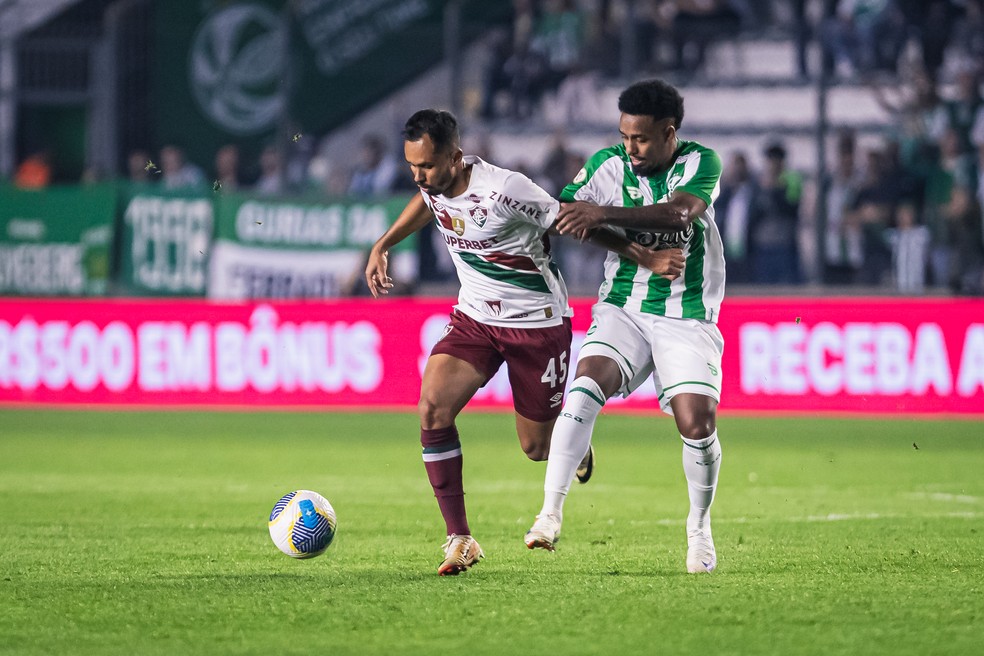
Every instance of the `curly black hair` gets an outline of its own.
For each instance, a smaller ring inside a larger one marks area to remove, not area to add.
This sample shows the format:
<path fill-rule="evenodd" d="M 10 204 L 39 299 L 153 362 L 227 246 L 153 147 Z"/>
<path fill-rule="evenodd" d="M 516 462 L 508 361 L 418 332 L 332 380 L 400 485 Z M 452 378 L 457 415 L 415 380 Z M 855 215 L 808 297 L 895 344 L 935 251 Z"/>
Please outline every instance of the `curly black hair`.
<path fill-rule="evenodd" d="M 674 128 L 679 129 L 684 116 L 683 99 L 675 87 L 659 79 L 652 79 L 638 82 L 625 89 L 619 97 L 618 106 L 619 110 L 626 114 L 643 116 L 648 115 L 657 120 L 668 118 L 674 118 Z"/>

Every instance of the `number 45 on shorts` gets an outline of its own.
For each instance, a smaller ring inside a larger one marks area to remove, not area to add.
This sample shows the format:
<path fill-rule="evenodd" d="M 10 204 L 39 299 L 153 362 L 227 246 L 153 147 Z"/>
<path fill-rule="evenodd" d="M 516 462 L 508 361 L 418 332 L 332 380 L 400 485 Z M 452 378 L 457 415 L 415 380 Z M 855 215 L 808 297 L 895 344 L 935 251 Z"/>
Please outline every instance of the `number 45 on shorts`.
<path fill-rule="evenodd" d="M 567 360 L 567 353 L 563 352 L 558 357 L 550 358 L 546 368 L 541 377 L 541 382 L 550 384 L 551 388 L 565 385 L 568 371 Z"/>

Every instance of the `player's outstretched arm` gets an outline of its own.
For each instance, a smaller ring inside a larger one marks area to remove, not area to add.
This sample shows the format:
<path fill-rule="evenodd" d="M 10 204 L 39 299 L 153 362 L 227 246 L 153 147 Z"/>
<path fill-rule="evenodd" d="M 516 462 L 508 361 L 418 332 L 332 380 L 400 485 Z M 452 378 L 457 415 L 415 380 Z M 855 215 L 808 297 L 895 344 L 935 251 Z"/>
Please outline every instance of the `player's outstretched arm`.
<path fill-rule="evenodd" d="M 678 191 L 672 194 L 668 201 L 651 205 L 627 207 L 601 206 L 581 201 L 563 204 L 558 214 L 555 227 L 560 234 L 579 237 L 591 230 L 604 225 L 653 232 L 677 232 L 686 230 L 708 207 L 705 201 L 689 193 Z"/>
<path fill-rule="evenodd" d="M 685 259 L 682 249 L 677 248 L 654 251 L 622 237 L 606 229 L 602 228 L 593 231 L 588 237 L 588 241 L 636 262 L 641 266 L 671 281 L 677 278 L 683 271 Z"/>
<path fill-rule="evenodd" d="M 365 273 L 367 285 L 374 298 L 387 294 L 389 289 L 393 287 L 392 279 L 388 275 L 388 253 L 391 248 L 419 230 L 431 220 L 432 214 L 420 194 L 415 194 L 408 203 L 392 226 L 376 241 L 370 252 Z"/>

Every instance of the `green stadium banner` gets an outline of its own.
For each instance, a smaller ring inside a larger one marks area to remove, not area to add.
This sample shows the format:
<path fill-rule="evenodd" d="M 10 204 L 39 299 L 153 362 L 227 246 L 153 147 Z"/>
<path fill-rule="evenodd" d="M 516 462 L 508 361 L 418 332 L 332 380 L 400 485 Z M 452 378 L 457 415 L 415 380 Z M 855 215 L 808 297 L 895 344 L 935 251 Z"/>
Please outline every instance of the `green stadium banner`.
<path fill-rule="evenodd" d="M 438 63 L 443 56 L 446 0 L 226 0 L 171 0 L 155 3 L 155 70 L 150 81 L 153 112 L 151 117 L 158 146 L 173 144 L 183 147 L 189 159 L 208 169 L 218 148 L 227 143 L 238 143 L 247 157 L 256 156 L 262 144 L 277 135 L 322 134 L 336 127 Z M 460 0 L 460 37 L 463 43 L 509 20 L 510 2 Z"/>
<path fill-rule="evenodd" d="M 211 192 L 169 191 L 148 185 L 124 184 L 120 186 L 121 228 L 120 251 L 120 291 L 125 294 L 144 296 L 182 296 L 201 297 L 205 295 L 208 255 L 213 233 L 215 207 Z"/>
<path fill-rule="evenodd" d="M 216 196 L 216 238 L 211 250 L 209 267 L 208 296 L 214 299 L 311 299 L 336 297 L 365 292 L 364 271 L 368 250 L 396 219 L 408 200 L 406 196 L 379 201 L 293 201 L 268 199 L 236 194 Z M 393 249 L 390 258 L 390 266 L 394 279 L 413 281 L 417 274 L 415 238 L 409 238 Z"/>
<path fill-rule="evenodd" d="M 107 292 L 111 267 L 111 253 L 116 197 L 113 185 L 93 185 L 81 187 L 57 187 L 28 191 L 0 185 L 0 294 L 31 296 L 87 296 L 102 295 Z"/>

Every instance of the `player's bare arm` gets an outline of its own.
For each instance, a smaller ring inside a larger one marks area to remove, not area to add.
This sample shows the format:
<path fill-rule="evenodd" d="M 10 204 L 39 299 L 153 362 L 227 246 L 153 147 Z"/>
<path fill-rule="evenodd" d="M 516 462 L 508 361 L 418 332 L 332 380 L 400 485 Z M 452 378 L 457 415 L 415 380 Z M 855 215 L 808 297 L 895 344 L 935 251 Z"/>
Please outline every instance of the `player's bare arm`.
<path fill-rule="evenodd" d="M 672 233 L 686 230 L 707 208 L 707 204 L 701 199 L 685 192 L 674 192 L 667 202 L 637 207 L 624 207 L 600 206 L 585 202 L 578 202 L 563 204 L 555 227 L 561 235 L 579 236 L 602 225 L 654 232 Z"/>
<path fill-rule="evenodd" d="M 374 298 L 387 294 L 389 289 L 393 287 L 392 279 L 388 275 L 388 250 L 419 230 L 432 219 L 432 214 L 420 194 L 415 194 L 390 228 L 377 241 L 371 249 L 365 274 L 367 285 Z"/>
<path fill-rule="evenodd" d="M 588 237 L 588 241 L 625 257 L 635 262 L 641 266 L 671 281 L 677 278 L 682 273 L 685 262 L 685 258 L 682 249 L 677 248 L 654 251 L 622 237 L 611 231 L 601 227 L 591 232 Z"/>

